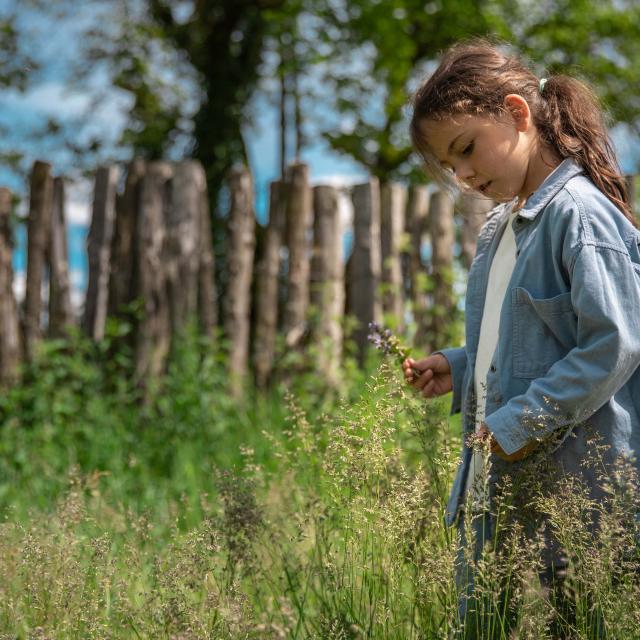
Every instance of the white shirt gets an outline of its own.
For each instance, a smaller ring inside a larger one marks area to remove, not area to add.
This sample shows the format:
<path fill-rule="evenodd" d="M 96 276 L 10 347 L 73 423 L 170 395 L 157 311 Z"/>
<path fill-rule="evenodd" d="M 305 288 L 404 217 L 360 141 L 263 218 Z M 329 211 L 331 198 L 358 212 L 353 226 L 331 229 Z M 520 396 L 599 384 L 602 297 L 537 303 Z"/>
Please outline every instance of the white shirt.
<path fill-rule="evenodd" d="M 476 420 L 476 431 L 485 419 L 487 377 L 498 343 L 500 315 L 508 285 L 515 265 L 517 248 L 512 224 L 519 211 L 512 210 L 491 264 L 487 286 L 487 290 L 482 318 L 474 375 L 475 389 L 477 401 Z M 482 490 L 483 478 L 483 457 L 480 451 L 474 450 L 469 472 L 467 478 L 466 493 L 473 489 L 471 496 L 473 502 L 481 500 L 485 497 Z"/>

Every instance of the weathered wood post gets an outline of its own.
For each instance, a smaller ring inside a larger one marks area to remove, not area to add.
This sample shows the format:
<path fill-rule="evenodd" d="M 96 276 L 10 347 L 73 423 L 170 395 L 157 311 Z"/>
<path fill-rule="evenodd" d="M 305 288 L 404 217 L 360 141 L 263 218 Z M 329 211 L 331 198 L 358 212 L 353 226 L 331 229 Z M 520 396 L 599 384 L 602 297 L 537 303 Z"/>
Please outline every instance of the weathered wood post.
<path fill-rule="evenodd" d="M 231 204 L 228 219 L 228 267 L 229 277 L 225 299 L 224 318 L 224 328 L 226 337 L 229 343 L 229 368 L 232 392 L 237 395 L 241 392 L 242 382 L 247 373 L 250 330 L 250 314 L 251 302 L 250 298 L 255 246 L 255 228 L 254 195 L 252 179 L 248 169 L 243 166 L 236 166 L 230 171 L 229 182 Z"/>
<path fill-rule="evenodd" d="M 130 304 L 135 298 L 137 286 L 136 280 L 137 276 L 136 269 L 137 261 L 135 235 L 137 224 L 137 219 L 141 201 L 141 184 L 146 171 L 146 163 L 141 159 L 134 159 L 127 168 L 124 190 L 122 196 L 116 199 L 116 215 L 114 227 L 111 255 L 111 268 L 108 301 L 108 313 L 112 316 L 121 315 L 125 306 Z"/>
<path fill-rule="evenodd" d="M 164 265 L 167 282 L 168 299 L 171 316 L 172 334 L 177 337 L 185 329 L 187 321 L 196 319 L 198 307 L 198 282 L 200 262 L 201 234 L 202 195 L 206 182 L 204 170 L 198 161 L 183 161 L 174 165 L 170 205 L 167 212 L 166 227 L 166 235 L 164 247 Z"/>
<path fill-rule="evenodd" d="M 348 305 L 349 312 L 354 315 L 358 323 L 353 333 L 353 339 L 356 345 L 359 363 L 363 364 L 368 342 L 369 322 L 381 322 L 381 305 L 379 288 L 381 268 L 380 215 L 380 190 L 377 178 L 371 178 L 368 183 L 354 186 L 352 194 L 354 209 L 353 234 L 353 248 L 349 270 Z"/>
<path fill-rule="evenodd" d="M 430 204 L 429 223 L 432 251 L 432 258 L 433 294 L 430 316 L 429 345 L 431 350 L 445 346 L 450 333 L 454 303 L 453 292 L 453 253 L 455 237 L 454 226 L 454 202 L 450 195 L 442 190 L 432 194 Z"/>
<path fill-rule="evenodd" d="M 463 194 L 459 197 L 456 207 L 462 221 L 461 230 L 461 250 L 463 262 L 468 271 L 475 256 L 477 240 L 479 232 L 487 217 L 487 213 L 493 208 L 494 204 L 492 200 L 480 196 L 476 194 Z"/>
<path fill-rule="evenodd" d="M 215 260 L 213 248 L 213 238 L 207 186 L 205 182 L 200 192 L 200 230 L 198 280 L 198 315 L 200 322 L 200 329 L 205 336 L 213 337 L 218 318 L 217 311 L 217 293 L 215 279 Z"/>
<path fill-rule="evenodd" d="M 99 168 L 96 175 L 91 224 L 87 242 L 89 271 L 87 292 L 84 313 L 84 327 L 87 334 L 95 340 L 103 339 L 108 307 L 109 279 L 110 274 L 111 248 L 115 217 L 116 186 L 118 177 L 117 167 L 113 166 Z"/>
<path fill-rule="evenodd" d="M 23 341 L 25 360 L 30 361 L 34 354 L 35 345 L 41 336 L 42 292 L 45 267 L 50 235 L 53 201 L 53 179 L 51 173 L 51 165 L 37 160 L 32 168 L 30 194 L 30 206 L 27 227 L 27 266 L 26 287 L 23 322 Z"/>
<path fill-rule="evenodd" d="M 406 188 L 399 183 L 386 182 L 381 185 L 381 238 L 383 295 L 382 300 L 385 323 L 400 330 L 404 325 L 404 308 L 403 279 L 401 259 L 402 244 L 404 237 L 405 211 L 407 196 Z"/>
<path fill-rule="evenodd" d="M 21 353 L 20 332 L 17 305 L 13 290 L 13 269 L 12 265 L 13 243 L 13 237 L 11 221 L 11 192 L 5 188 L 0 188 L 0 383 L 5 384 L 14 381 L 17 376 Z"/>
<path fill-rule="evenodd" d="M 286 193 L 287 185 L 280 181 L 273 181 L 270 186 L 269 218 L 265 235 L 263 253 L 257 269 L 256 304 L 256 325 L 253 358 L 253 371 L 258 388 L 265 388 L 269 384 L 274 362 L 278 320 L 278 295 L 281 260 L 281 249 L 283 245 L 285 226 Z"/>
<path fill-rule="evenodd" d="M 316 308 L 318 320 L 314 330 L 314 343 L 318 348 L 318 369 L 330 386 L 337 387 L 340 381 L 340 368 L 342 353 L 343 332 L 342 323 L 345 307 L 345 270 L 343 256 L 343 232 L 339 206 L 339 193 L 336 188 L 329 186 L 318 186 L 313 189 L 314 213 L 314 229 L 313 252 L 311 266 L 311 304 Z"/>
<path fill-rule="evenodd" d="M 146 388 L 149 381 L 164 371 L 171 342 L 171 324 L 164 265 L 164 245 L 166 233 L 165 222 L 170 204 L 170 192 L 173 169 L 169 163 L 161 162 L 150 162 L 142 179 L 140 187 L 140 203 L 134 235 L 134 246 L 136 282 L 135 296 L 142 301 L 142 315 L 135 329 L 135 383 L 142 388 Z"/>
<path fill-rule="evenodd" d="M 63 178 L 56 177 L 53 184 L 53 202 L 52 221 L 49 252 L 50 281 L 49 292 L 49 335 L 55 337 L 64 336 L 66 328 L 74 323 L 74 314 L 71 299 L 71 290 L 68 263 L 67 231 L 65 217 L 65 191 Z"/>
<path fill-rule="evenodd" d="M 415 185 L 410 189 L 407 210 L 406 228 L 410 238 L 408 250 L 408 272 L 407 276 L 411 309 L 415 325 L 417 339 L 425 338 L 428 325 L 428 282 L 429 276 L 422 255 L 423 240 L 428 228 L 429 194 L 427 187 L 423 185 Z"/>
<path fill-rule="evenodd" d="M 304 164 L 294 164 L 289 167 L 288 192 L 286 211 L 286 242 L 288 250 L 288 288 L 284 314 L 284 323 L 285 339 L 288 346 L 295 346 L 303 335 L 306 327 L 306 315 L 309 303 L 309 281 L 312 227 L 312 194 L 309 182 L 309 167 Z"/>

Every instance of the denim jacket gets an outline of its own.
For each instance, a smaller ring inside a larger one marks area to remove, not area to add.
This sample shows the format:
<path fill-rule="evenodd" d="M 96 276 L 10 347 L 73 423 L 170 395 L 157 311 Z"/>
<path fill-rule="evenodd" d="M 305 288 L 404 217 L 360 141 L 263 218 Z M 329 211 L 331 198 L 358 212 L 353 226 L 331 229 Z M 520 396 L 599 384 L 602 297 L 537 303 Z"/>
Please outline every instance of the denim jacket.
<path fill-rule="evenodd" d="M 486 393 L 486 424 L 506 454 L 512 454 L 533 440 L 542 441 L 554 436 L 555 448 L 548 448 L 553 464 L 567 473 L 578 472 L 589 445 L 587 433 L 596 434 L 610 462 L 622 455 L 634 460 L 640 446 L 640 234 L 573 160 L 566 158 L 529 199 L 513 222 L 517 248 L 516 262 L 501 310 L 498 345 L 488 374 Z M 506 205 L 498 206 L 479 234 L 476 256 L 468 276 L 466 299 L 466 347 L 441 350 L 451 365 L 453 384 L 452 412 L 462 412 L 463 435 L 475 429 L 474 369 L 490 264 L 509 217 Z M 461 504 L 472 452 L 464 443 L 462 457 L 447 506 L 447 523 L 453 524 Z M 598 482 L 595 472 L 586 472 L 588 484 L 595 488 Z"/>

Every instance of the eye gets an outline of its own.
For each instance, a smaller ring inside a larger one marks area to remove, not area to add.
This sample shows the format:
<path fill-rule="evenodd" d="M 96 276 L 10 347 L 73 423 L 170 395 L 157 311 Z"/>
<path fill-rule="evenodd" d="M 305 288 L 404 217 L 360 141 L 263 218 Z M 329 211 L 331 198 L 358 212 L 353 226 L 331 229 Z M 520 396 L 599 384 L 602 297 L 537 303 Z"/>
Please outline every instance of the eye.
<path fill-rule="evenodd" d="M 463 156 L 467 156 L 471 154 L 473 152 L 474 146 L 474 141 L 471 141 L 470 143 L 463 148 L 462 153 Z"/>

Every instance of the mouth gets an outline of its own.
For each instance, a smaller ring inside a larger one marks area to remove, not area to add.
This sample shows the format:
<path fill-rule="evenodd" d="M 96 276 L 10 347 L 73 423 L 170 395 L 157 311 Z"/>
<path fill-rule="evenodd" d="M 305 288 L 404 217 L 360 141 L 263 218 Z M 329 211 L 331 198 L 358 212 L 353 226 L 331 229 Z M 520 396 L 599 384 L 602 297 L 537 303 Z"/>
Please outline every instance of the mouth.
<path fill-rule="evenodd" d="M 484 194 L 485 194 L 491 183 L 493 181 L 489 180 L 478 187 L 477 190 Z"/>

